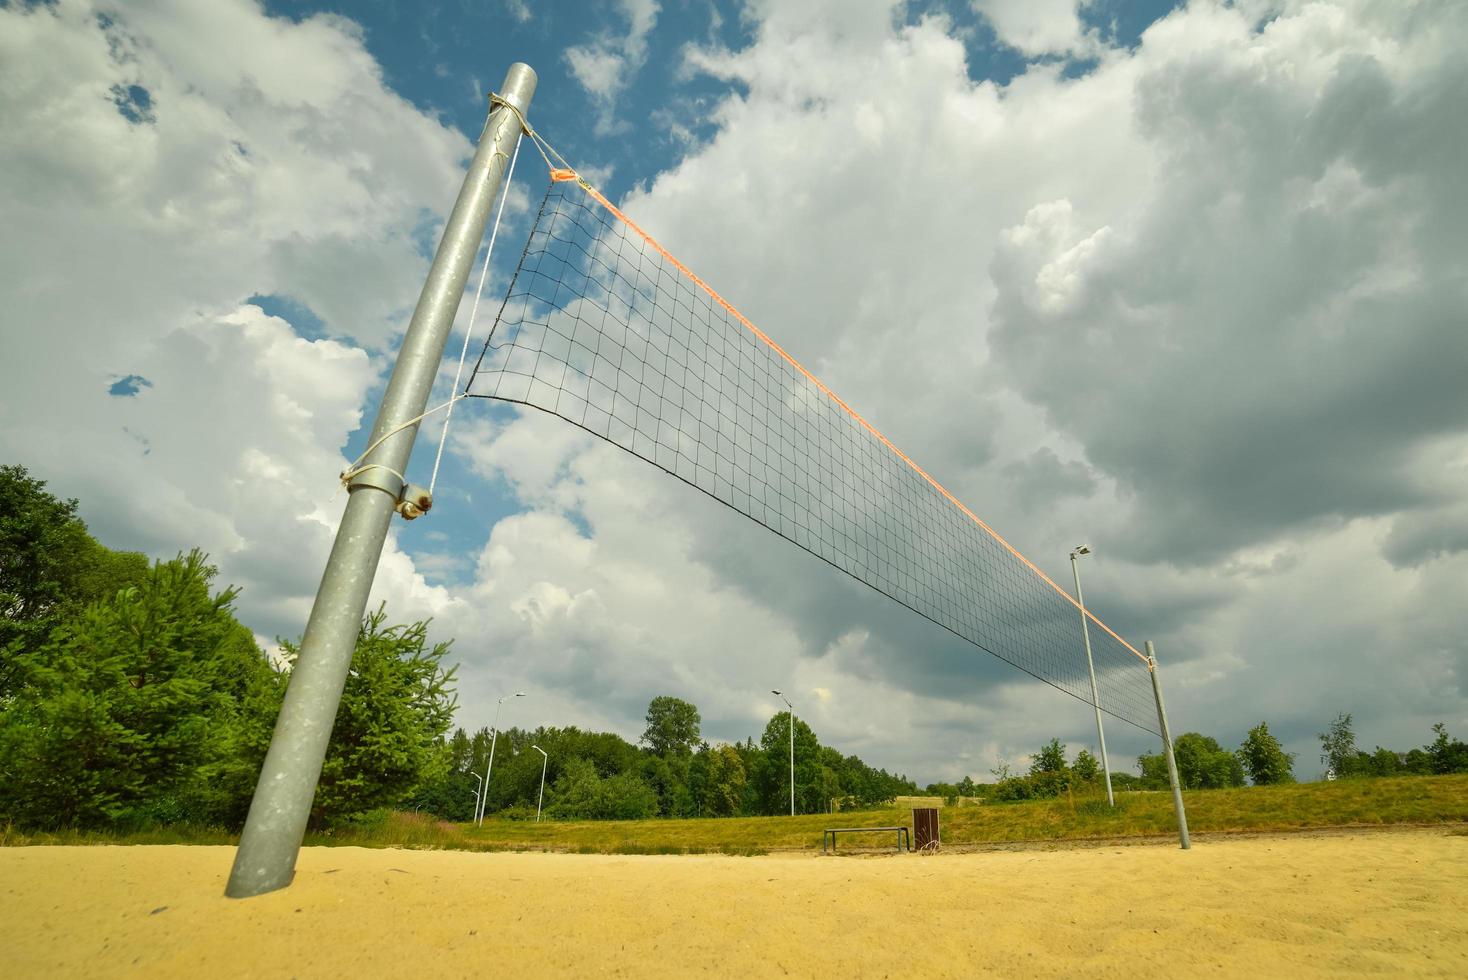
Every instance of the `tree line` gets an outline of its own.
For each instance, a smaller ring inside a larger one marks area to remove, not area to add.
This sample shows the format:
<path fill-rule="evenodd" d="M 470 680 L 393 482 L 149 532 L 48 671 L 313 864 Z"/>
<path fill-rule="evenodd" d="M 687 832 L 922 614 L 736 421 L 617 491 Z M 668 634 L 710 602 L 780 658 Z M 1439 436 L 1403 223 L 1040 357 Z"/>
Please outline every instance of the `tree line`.
<path fill-rule="evenodd" d="M 1186 789 L 1209 789 L 1293 783 L 1295 754 L 1287 752 L 1263 721 L 1249 731 L 1240 748 L 1230 751 L 1212 737 L 1191 731 L 1174 739 L 1174 755 L 1180 785 Z M 1322 747 L 1321 760 L 1332 778 L 1468 773 L 1468 744 L 1451 737 L 1442 723 L 1433 725 L 1434 741 L 1422 747 L 1402 752 L 1378 747 L 1370 753 L 1357 749 L 1351 714 L 1342 712 L 1319 737 Z M 1067 761 L 1067 746 L 1054 738 L 1032 756 L 1028 772 L 1016 773 L 1005 763 L 992 770 L 994 783 L 976 783 L 968 776 L 958 783 L 931 783 L 925 791 L 954 801 L 964 796 L 1002 802 L 1055 797 L 1068 792 L 1101 790 L 1099 760 L 1082 748 L 1073 761 Z M 1139 755 L 1136 774 L 1113 770 L 1112 787 L 1117 790 L 1162 790 L 1170 786 L 1164 752 Z"/>
<path fill-rule="evenodd" d="M 1318 734 L 1321 745 L 1321 763 L 1327 766 L 1328 775 L 1335 778 L 1374 777 L 1405 775 L 1436 775 L 1468 772 L 1468 744 L 1449 735 L 1443 722 L 1432 725 L 1433 741 L 1421 747 L 1400 751 L 1377 746 L 1370 753 L 1357 748 L 1352 715 L 1342 711 L 1325 731 Z"/>
<path fill-rule="evenodd" d="M 21 466 L 0 466 L 0 821 L 27 827 L 127 828 L 176 822 L 237 828 L 242 824 L 298 648 L 279 640 L 280 655 L 270 657 L 233 613 L 237 589 L 215 587 L 216 570 L 199 550 L 151 563 L 143 554 L 110 550 L 94 539 L 78 516 L 76 500 L 59 500 Z M 485 809 L 509 817 L 533 816 L 540 797 L 543 757 L 530 746 L 546 750 L 544 805 L 549 818 L 586 819 L 776 815 L 790 809 L 790 714 L 775 713 L 759 737 L 728 744 L 704 740 L 697 706 L 670 695 L 652 699 L 638 744 L 611 733 L 564 728 L 453 731 L 454 670 L 443 665 L 451 645 L 430 642 L 427 621 L 393 625 L 379 607 L 362 624 L 313 808 L 312 825 L 320 827 L 382 807 L 411 806 L 453 820 L 467 820 L 495 745 Z M 795 809 L 801 813 L 874 806 L 917 791 L 914 782 L 822 744 L 806 721 L 795 717 Z M 1183 733 L 1173 744 L 1181 782 L 1191 789 L 1293 782 L 1294 759 L 1261 721 L 1235 751 L 1198 732 Z M 1342 712 L 1320 736 L 1323 761 L 1338 778 L 1468 772 L 1468 746 L 1436 724 L 1432 743 L 1406 751 L 1358 749 L 1350 715 Z M 1097 787 L 1100 765 L 1086 749 L 1069 760 L 1066 746 L 1055 738 L 1034 755 L 1027 773 L 994 769 L 995 783 L 929 784 L 929 793 L 1018 801 Z M 1164 756 L 1157 753 L 1138 758 L 1138 774 L 1112 773 L 1117 789 L 1160 789 L 1168 785 Z"/>
<path fill-rule="evenodd" d="M 0 466 L 0 820 L 31 828 L 128 828 L 177 823 L 241 827 L 299 647 L 279 640 L 280 658 L 271 658 L 234 614 L 237 589 L 215 587 L 216 570 L 199 550 L 151 563 L 143 554 L 110 550 L 94 539 L 77 513 L 77 500 L 59 500 L 21 466 Z M 311 825 L 321 827 L 383 807 L 412 806 L 452 819 L 468 819 L 477 784 L 470 772 L 485 773 L 495 743 L 495 764 L 486 801 L 489 811 L 523 815 L 538 803 L 541 757 L 531 743 L 550 753 L 544 800 L 549 817 L 580 819 L 788 813 L 789 801 L 788 714 L 772 717 L 759 741 L 713 745 L 701 739 L 697 707 L 674 697 L 654 698 L 640 746 L 613 734 L 556 728 L 449 734 L 456 705 L 453 669 L 443 666 L 451 644 L 429 642 L 427 621 L 393 625 L 381 606 L 362 623 L 313 807 Z M 873 804 L 916 789 L 913 783 L 822 744 L 806 722 L 795 719 L 796 807 L 802 813 Z"/>
<path fill-rule="evenodd" d="M 544 778 L 544 816 L 555 819 L 624 819 L 774 815 L 790 812 L 790 732 L 788 712 L 771 717 L 758 740 L 716 744 L 703 739 L 698 707 L 680 698 L 659 695 L 648 705 L 645 731 L 636 745 L 615 734 L 570 728 L 504 729 L 496 740 L 488 728 L 469 734 L 460 727 L 448 740 L 449 772 L 415 797 L 415 805 L 450 820 L 468 820 L 483 776 L 490 773 L 486 812 L 513 819 L 534 819 Z M 798 814 L 873 806 L 916 791 L 916 783 L 821 744 L 808 722 L 795 718 L 795 807 Z"/>
<path fill-rule="evenodd" d="M 269 657 L 234 614 L 235 588 L 215 588 L 216 570 L 199 550 L 151 563 L 142 554 L 109 550 L 94 539 L 76 513 L 76 500 L 59 500 L 20 466 L 0 466 L 0 821 L 40 830 L 62 827 L 128 829 L 149 825 L 187 823 L 235 828 L 242 825 L 298 647 L 284 641 L 280 660 Z M 429 643 L 426 622 L 390 626 L 384 609 L 377 609 L 362 624 L 315 800 L 311 822 L 318 827 L 378 807 L 397 805 L 446 769 L 442 739 L 452 722 L 454 673 L 441 665 L 449 645 Z"/>

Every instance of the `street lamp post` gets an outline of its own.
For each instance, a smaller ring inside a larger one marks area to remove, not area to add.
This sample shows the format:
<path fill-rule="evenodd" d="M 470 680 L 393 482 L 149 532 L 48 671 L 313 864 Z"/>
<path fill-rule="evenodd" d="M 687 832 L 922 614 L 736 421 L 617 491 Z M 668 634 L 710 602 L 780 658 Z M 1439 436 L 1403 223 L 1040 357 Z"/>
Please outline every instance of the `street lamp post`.
<path fill-rule="evenodd" d="M 543 768 L 537 807 L 537 822 L 540 822 L 543 802 L 543 794 L 545 781 L 546 771 L 548 764 L 548 754 L 536 744 L 530 747 L 543 754 Z"/>
<path fill-rule="evenodd" d="M 1114 798 L 1099 701 L 1099 696 L 1089 635 L 1087 619 L 1078 568 L 1078 558 L 1092 553 L 1087 545 L 1079 545 L 1070 555 L 1076 590 L 1076 597 L 1080 610 L 1084 644 L 1087 660 L 1101 756 L 1109 805 L 1114 807 Z"/>
<path fill-rule="evenodd" d="M 526 692 L 517 692 L 512 695 L 503 696 L 497 699 L 497 704 L 494 725 L 492 729 L 492 740 L 490 756 L 484 781 L 484 791 L 481 801 L 477 824 L 482 826 L 487 802 L 487 796 L 494 758 L 495 748 L 497 744 L 498 724 L 499 713 L 504 701 L 511 697 L 524 697 Z"/>
<path fill-rule="evenodd" d="M 795 778 L 794 755 L 794 726 L 793 707 L 787 698 L 778 690 L 772 690 L 772 693 L 780 697 L 786 704 L 789 711 L 790 751 L 790 782 L 791 804 L 791 816 L 795 816 Z"/>

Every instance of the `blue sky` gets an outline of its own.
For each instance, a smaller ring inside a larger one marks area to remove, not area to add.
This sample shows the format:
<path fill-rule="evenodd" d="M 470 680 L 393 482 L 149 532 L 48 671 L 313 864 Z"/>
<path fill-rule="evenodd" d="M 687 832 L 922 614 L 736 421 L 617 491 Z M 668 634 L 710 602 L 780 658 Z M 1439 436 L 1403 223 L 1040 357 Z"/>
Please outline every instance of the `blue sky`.
<path fill-rule="evenodd" d="M 1314 776 L 1317 731 L 1350 710 L 1364 745 L 1422 745 L 1435 721 L 1468 731 L 1468 524 L 1464 304 L 1462 49 L 1468 42 L 1468 5 L 1440 4 L 1431 19 L 1367 0 L 1195 0 L 1187 5 L 1029 0 L 893 5 L 880 0 L 720 3 L 297 3 L 57 0 L 54 4 L 1 4 L 0 223 L 0 301 L 14 323 L 0 368 L 0 451 L 75 498 L 101 541 L 163 558 L 198 545 L 212 556 L 262 644 L 301 632 L 342 507 L 335 476 L 358 450 L 485 111 L 485 93 L 520 59 L 541 77 L 530 116 L 546 137 L 658 238 L 1051 576 L 1069 582 L 1068 551 L 1085 540 L 1087 603 L 1130 641 L 1156 640 L 1176 725 L 1234 744 L 1263 719 Z M 431 617 L 460 660 L 461 723 L 479 726 L 503 688 L 532 690 L 510 722 L 577 724 L 636 737 L 649 698 L 672 693 L 699 704 L 710 739 L 741 739 L 761 729 L 787 690 L 826 742 L 922 780 L 986 775 L 1056 736 L 1078 749 L 1095 740 L 1089 708 L 962 643 L 645 464 L 551 417 L 472 400 L 458 410 L 432 516 L 394 527 L 374 587 L 396 617 Z M 478 328 L 481 343 L 544 186 L 539 158 L 524 152 Z M 1120 724 L 1106 738 L 1122 769 L 1153 741 Z M 428 424 L 409 476 L 425 482 L 438 440 Z"/>
<path fill-rule="evenodd" d="M 683 71 L 682 51 L 687 44 L 718 45 L 737 50 L 752 43 L 752 27 L 734 0 L 672 0 L 662 4 L 648 39 L 647 63 L 634 74 L 618 103 L 619 132 L 598 135 L 593 124 L 599 110 L 593 98 L 566 71 L 565 50 L 603 33 L 626 31 L 626 19 L 616 2 L 524 2 L 525 20 L 512 12 L 516 5 L 491 0 L 450 2 L 378 0 L 327 3 L 269 0 L 264 8 L 273 15 L 299 19 L 326 12 L 349 18 L 362 27 L 365 46 L 381 65 L 387 85 L 425 111 L 434 112 L 473 139 L 484 119 L 483 93 L 498 83 L 507 65 L 519 60 L 531 65 L 540 76 L 532 122 L 578 167 L 614 168 L 602 189 L 615 199 L 635 185 L 674 165 L 689 148 L 660 126 L 647 124 L 661 110 L 689 128 L 696 140 L 709 139 L 713 128 L 699 116 L 727 92 L 723 82 Z M 904 18 L 910 23 L 934 14 L 948 17 L 965 41 L 970 78 L 1006 84 L 1032 61 L 1053 60 L 1050 56 L 1031 59 L 999 40 L 990 24 L 965 2 L 907 3 Z M 1147 26 L 1179 4 L 1173 0 L 1100 0 L 1081 9 L 1080 18 L 1114 44 L 1134 45 Z"/>
<path fill-rule="evenodd" d="M 269 14 L 298 20 L 325 13 L 349 18 L 361 27 L 364 45 L 381 66 L 386 85 L 424 111 L 438 116 L 472 140 L 478 137 L 485 115 L 484 93 L 498 84 L 507 65 L 520 60 L 536 68 L 539 78 L 531 122 L 575 167 L 610 175 L 598 186 L 614 200 L 671 168 L 715 132 L 704 116 L 731 91 L 728 83 L 684 69 L 683 50 L 690 44 L 740 49 L 753 43 L 752 26 L 731 0 L 677 0 L 663 4 L 647 40 L 647 58 L 618 96 L 611 132 L 598 131 L 601 104 L 567 72 L 567 48 L 627 29 L 627 19 L 618 3 L 525 3 L 523 21 L 509 4 L 494 2 L 407 3 L 381 0 L 329 3 L 270 0 L 264 7 Z M 398 532 L 407 551 L 445 553 L 457 539 L 480 541 L 494 523 L 520 508 L 504 483 L 484 484 L 451 455 L 442 464 L 435 520 L 406 524 Z M 908 3 L 902 19 L 909 24 L 930 16 L 945 16 L 964 42 L 969 78 L 1005 85 L 1032 63 L 1061 62 L 1068 74 L 1084 74 L 1095 62 L 1056 55 L 1029 57 L 1002 42 L 986 19 L 963 2 Z M 1147 26 L 1178 5 L 1170 0 L 1106 0 L 1081 9 L 1081 20 L 1112 44 L 1134 46 Z M 320 320 L 308 307 L 285 295 L 251 297 L 268 313 L 285 317 L 306 337 L 323 336 Z M 529 225 L 510 223 L 498 247 L 493 266 L 500 277 L 509 275 Z M 537 197 L 543 188 L 543 166 L 527 144 L 517 179 Z M 429 423 L 415 448 L 414 470 L 431 470 L 438 426 Z M 460 582 L 473 572 L 467 565 L 442 565 L 424 573 L 436 581 Z M 493 320 L 498 294 L 490 288 L 481 308 L 478 337 Z M 344 450 L 352 458 L 365 448 L 370 419 L 349 437 Z M 473 401 L 455 409 L 461 413 L 505 414 L 496 407 Z M 425 254 L 431 254 L 437 238 L 424 235 Z M 436 392 L 433 405 L 447 397 L 447 389 Z M 674 136 L 674 123 L 687 131 Z"/>

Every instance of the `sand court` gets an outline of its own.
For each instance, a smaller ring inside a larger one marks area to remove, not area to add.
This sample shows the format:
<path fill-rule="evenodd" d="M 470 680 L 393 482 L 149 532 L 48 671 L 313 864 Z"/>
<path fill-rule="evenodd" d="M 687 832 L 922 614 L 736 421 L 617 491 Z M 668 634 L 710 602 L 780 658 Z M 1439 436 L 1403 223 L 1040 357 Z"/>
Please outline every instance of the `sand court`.
<path fill-rule="evenodd" d="M 1302 977 L 1372 975 L 1468 976 L 1468 839 L 1438 830 L 1203 840 L 1189 853 L 1164 845 L 859 857 L 618 856 L 305 848 L 291 889 L 240 902 L 221 897 L 233 849 L 183 846 L 0 848 L 0 944 L 7 976 L 589 976 L 678 977 L 703 975 L 884 977 L 1249 975 Z"/>

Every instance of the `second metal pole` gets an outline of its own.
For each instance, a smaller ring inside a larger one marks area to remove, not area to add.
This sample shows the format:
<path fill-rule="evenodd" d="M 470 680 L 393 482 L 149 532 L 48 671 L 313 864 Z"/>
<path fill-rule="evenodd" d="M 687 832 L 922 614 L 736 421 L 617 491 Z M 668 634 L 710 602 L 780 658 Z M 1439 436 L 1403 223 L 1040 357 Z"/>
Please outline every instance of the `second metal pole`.
<path fill-rule="evenodd" d="M 497 705 L 495 725 L 492 731 L 492 740 L 485 780 L 485 787 L 484 798 L 486 802 L 482 803 L 477 824 L 482 825 L 487 807 L 487 798 L 497 742 L 497 727 L 499 712 Z"/>
<path fill-rule="evenodd" d="M 1114 798 L 1110 771 L 1099 702 L 1099 696 L 1089 636 L 1087 620 L 1078 569 L 1077 552 L 1072 552 L 1070 557 L 1073 569 L 1076 591 L 1076 596 L 1080 609 L 1083 637 L 1089 672 L 1101 758 L 1104 773 L 1108 804 L 1114 808 Z"/>
<path fill-rule="evenodd" d="M 794 754 L 794 727 L 793 706 L 790 710 L 790 773 L 791 795 L 791 815 L 795 816 L 795 777 Z"/>
<path fill-rule="evenodd" d="M 546 770 L 548 766 L 548 754 L 537 746 L 531 746 L 543 754 L 543 768 L 537 807 L 537 824 L 541 819 L 541 813 L 543 806 L 543 794 L 546 774 Z"/>
<path fill-rule="evenodd" d="M 1145 645 L 1150 673 L 1156 701 L 1161 732 L 1172 791 L 1179 832 L 1181 849 L 1190 849 L 1190 839 L 1175 758 L 1157 670 L 1154 647 L 1152 641 L 1147 641 Z"/>

